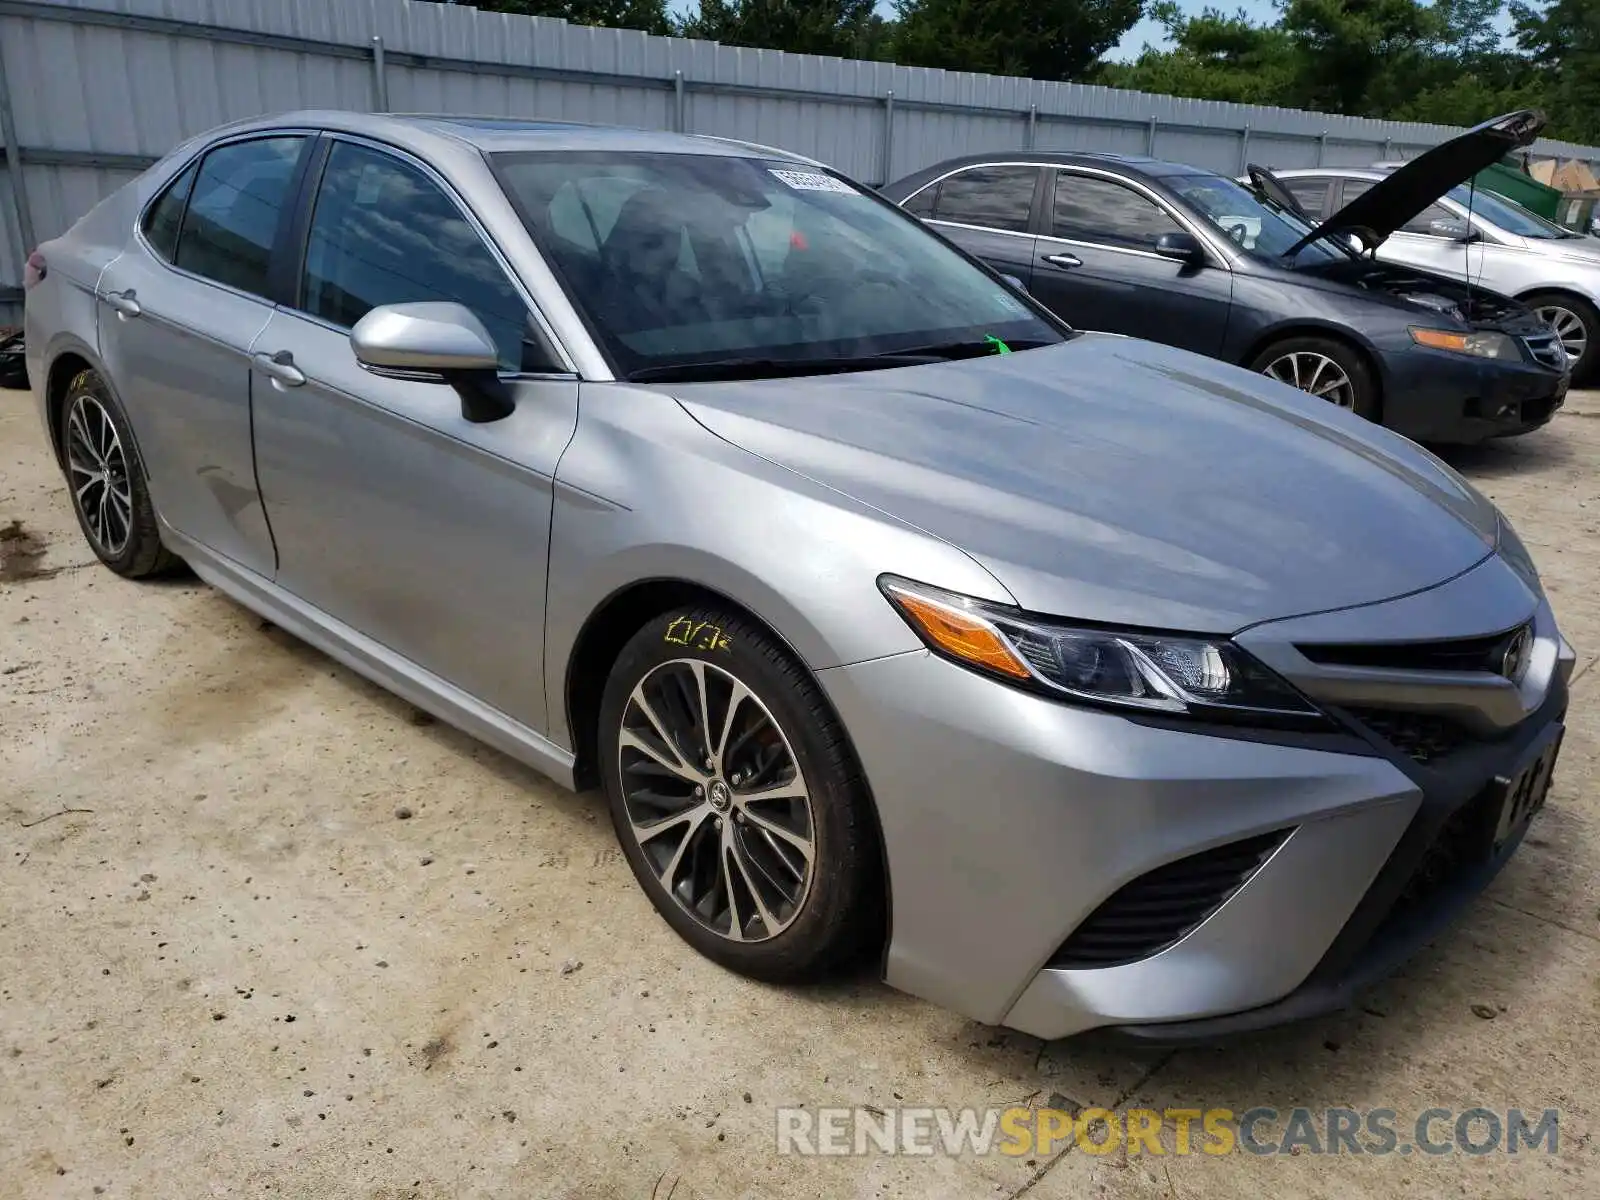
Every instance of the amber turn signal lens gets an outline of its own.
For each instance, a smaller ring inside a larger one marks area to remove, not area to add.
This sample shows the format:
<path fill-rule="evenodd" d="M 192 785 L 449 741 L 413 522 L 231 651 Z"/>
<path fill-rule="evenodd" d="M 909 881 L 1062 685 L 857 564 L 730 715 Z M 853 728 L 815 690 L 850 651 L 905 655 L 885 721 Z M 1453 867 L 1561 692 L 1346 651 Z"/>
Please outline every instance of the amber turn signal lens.
<path fill-rule="evenodd" d="M 1468 348 L 1468 338 L 1466 334 L 1440 330 L 1412 327 L 1410 331 L 1413 340 L 1418 344 L 1433 348 L 1465 352 Z"/>
<path fill-rule="evenodd" d="M 932 646 L 953 657 L 975 666 L 1020 679 L 1031 678 L 1031 672 L 988 622 L 959 608 L 910 591 L 894 584 L 886 584 L 885 590 L 909 622 Z"/>

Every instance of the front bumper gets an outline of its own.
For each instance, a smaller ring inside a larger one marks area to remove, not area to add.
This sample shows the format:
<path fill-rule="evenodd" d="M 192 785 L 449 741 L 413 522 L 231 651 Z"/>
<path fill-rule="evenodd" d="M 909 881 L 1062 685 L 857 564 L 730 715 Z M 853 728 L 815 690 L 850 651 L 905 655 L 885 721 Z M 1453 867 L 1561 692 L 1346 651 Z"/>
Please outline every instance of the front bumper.
<path fill-rule="evenodd" d="M 1419 442 L 1467 444 L 1529 432 L 1548 423 L 1564 402 L 1571 377 L 1530 363 L 1481 359 L 1447 351 L 1410 347 L 1383 356 L 1383 424 Z"/>
<path fill-rule="evenodd" d="M 892 930 L 885 968 L 888 983 L 978 1020 L 1053 1039 L 1112 1024 L 1163 1042 L 1210 1038 L 1338 1009 L 1401 962 L 1492 878 L 1514 847 L 1490 862 L 1468 864 L 1417 904 L 1408 886 L 1437 834 L 1563 713 L 1571 656 L 1542 603 L 1513 587 L 1510 572 L 1494 559 L 1439 590 L 1441 605 L 1473 592 L 1481 611 L 1458 619 L 1518 622 L 1537 604 L 1543 639 L 1541 701 L 1510 733 L 1467 748 L 1442 767 L 1424 768 L 1384 743 L 1356 734 L 1231 734 L 1141 721 L 1044 699 L 999 685 L 927 653 L 915 652 L 824 671 L 819 676 L 852 736 L 878 805 L 889 874 Z M 1193 929 L 1147 958 L 1090 968 L 1061 967 L 1062 952 L 1107 899 L 1164 865 L 1266 835 L 1274 846 L 1257 868 Z M 1424 604 L 1416 596 L 1343 618 L 1359 630 L 1384 629 L 1387 614 L 1402 627 Z M 1445 628 L 1433 613 L 1438 637 L 1467 636 L 1468 630 Z"/>

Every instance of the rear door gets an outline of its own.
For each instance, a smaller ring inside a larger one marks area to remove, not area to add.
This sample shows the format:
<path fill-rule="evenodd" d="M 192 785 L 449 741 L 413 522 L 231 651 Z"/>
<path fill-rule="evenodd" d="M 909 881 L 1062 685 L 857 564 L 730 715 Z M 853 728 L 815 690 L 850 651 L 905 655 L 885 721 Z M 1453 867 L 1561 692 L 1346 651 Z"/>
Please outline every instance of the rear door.
<path fill-rule="evenodd" d="M 578 387 L 575 377 L 552 369 L 555 352 L 540 331 L 524 293 L 455 190 L 423 164 L 386 147 L 334 136 L 315 184 L 292 303 L 279 309 L 255 344 L 255 446 L 261 487 L 279 551 L 278 585 L 430 673 L 535 730 L 544 730 L 543 643 L 546 577 L 555 467 L 576 426 Z M 516 406 L 509 417 L 481 424 L 465 420 L 459 395 L 440 379 L 378 375 L 362 368 L 350 347 L 349 328 L 377 305 L 439 300 L 460 302 L 478 316 L 500 349 L 501 378 Z"/>
<path fill-rule="evenodd" d="M 1044 171 L 1036 165 L 996 163 L 974 166 L 958 171 L 908 200 L 908 210 L 924 219 L 957 244 L 999 272 L 1015 277 L 1026 287 L 1031 287 L 1035 240 L 1032 232 L 1032 215 Z"/>
<path fill-rule="evenodd" d="M 99 281 L 99 334 L 102 359 L 136 430 L 154 504 L 164 521 L 189 538 L 255 572 L 270 576 L 274 565 L 273 545 L 256 484 L 251 446 L 249 352 L 271 314 L 269 267 L 311 138 L 302 132 L 254 135 L 216 146 L 174 179 L 145 212 L 129 250 L 105 269 Z"/>
<path fill-rule="evenodd" d="M 1231 271 L 1215 260 L 1199 266 L 1172 260 L 1154 252 L 1155 241 L 1164 233 L 1188 231 L 1166 204 L 1149 191 L 1098 173 L 1062 167 L 1055 172 L 1047 214 L 1050 232 L 1037 238 L 1031 292 L 1076 328 L 1114 332 L 1145 338 L 1212 355 L 1220 354 L 1226 334 L 1232 290 Z"/>

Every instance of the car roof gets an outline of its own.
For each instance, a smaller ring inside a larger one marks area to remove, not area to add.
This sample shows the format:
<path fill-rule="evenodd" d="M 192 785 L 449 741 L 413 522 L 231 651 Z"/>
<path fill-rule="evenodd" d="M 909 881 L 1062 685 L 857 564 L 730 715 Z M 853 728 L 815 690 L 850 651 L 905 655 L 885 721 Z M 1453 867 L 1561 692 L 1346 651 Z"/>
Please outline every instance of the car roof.
<path fill-rule="evenodd" d="M 1345 177 L 1381 180 L 1387 177 L 1392 169 L 1365 167 L 1330 167 L 1325 166 L 1305 168 L 1268 168 L 1275 175 L 1281 178 L 1288 178 L 1333 175 Z"/>
<path fill-rule="evenodd" d="M 902 178 L 886 186 L 885 193 L 900 199 L 930 182 L 964 168 L 986 164 L 1018 162 L 1054 166 L 1115 167 L 1131 175 L 1150 177 L 1215 174 L 1205 168 L 1146 156 L 1087 150 L 1044 150 L 1016 149 L 978 153 L 951 158 Z"/>
<path fill-rule="evenodd" d="M 732 139 L 631 128 L 525 118 L 418 113 L 414 114 L 367 113 L 339 110 L 300 110 L 245 121 L 226 127 L 227 131 L 295 126 L 353 133 L 420 147 L 434 137 L 464 143 L 486 153 L 571 150 L 607 150 L 637 153 L 667 153 L 778 158 L 815 165 L 811 159 L 780 149 Z"/>

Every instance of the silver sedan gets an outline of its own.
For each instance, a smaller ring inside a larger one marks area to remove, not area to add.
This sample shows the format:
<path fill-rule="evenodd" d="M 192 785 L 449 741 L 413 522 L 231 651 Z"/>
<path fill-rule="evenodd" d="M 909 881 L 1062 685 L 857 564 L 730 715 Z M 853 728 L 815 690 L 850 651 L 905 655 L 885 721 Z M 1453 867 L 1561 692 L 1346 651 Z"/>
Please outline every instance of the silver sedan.
<path fill-rule="evenodd" d="M 1415 444 L 1271 380 L 1172 348 L 1067 329 L 1030 299 L 877 196 L 815 163 L 739 142 L 525 122 L 306 113 L 230 126 L 185 144 L 30 258 L 25 306 L 29 377 L 86 539 L 110 570 L 145 578 L 186 562 L 201 578 L 363 674 L 570 787 L 601 786 L 633 873 L 664 919 L 701 953 L 757 978 L 798 981 L 868 957 L 893 984 L 979 1019 L 1053 1037 L 1110 1024 L 1153 1039 L 1204 1037 L 1335 1009 L 1405 957 L 1507 861 L 1542 802 L 1559 747 L 1572 657 L 1518 538 L 1489 501 Z"/>

